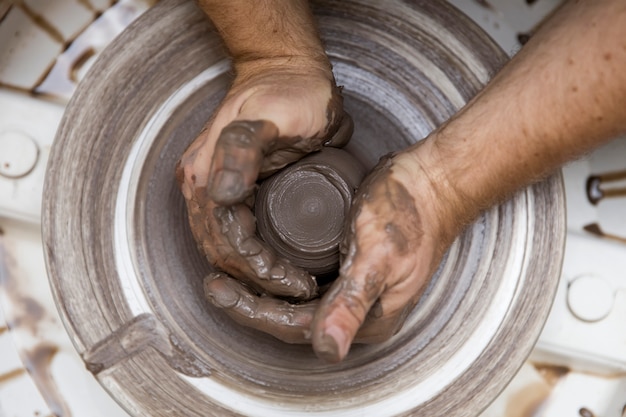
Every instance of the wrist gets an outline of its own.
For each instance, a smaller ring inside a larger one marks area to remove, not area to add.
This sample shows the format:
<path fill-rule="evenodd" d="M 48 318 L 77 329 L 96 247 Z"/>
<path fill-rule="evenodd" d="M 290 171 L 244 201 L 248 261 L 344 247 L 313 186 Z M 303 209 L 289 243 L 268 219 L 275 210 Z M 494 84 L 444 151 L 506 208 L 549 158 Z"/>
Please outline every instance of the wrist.
<path fill-rule="evenodd" d="M 460 188 L 455 178 L 451 176 L 448 165 L 449 161 L 444 156 L 438 146 L 436 133 L 434 133 L 424 140 L 408 149 L 403 157 L 407 160 L 406 166 L 412 167 L 410 175 L 413 186 L 411 192 L 422 208 L 422 215 L 443 248 L 447 248 L 466 226 L 476 219 L 480 212 L 480 207 Z"/>
<path fill-rule="evenodd" d="M 307 75 L 324 78 L 334 83 L 334 77 L 332 71 L 332 67 L 326 54 L 322 52 L 318 54 L 290 55 L 272 56 L 258 56 L 254 58 L 248 57 L 244 59 L 233 59 L 233 65 L 236 74 L 239 79 L 246 79 L 259 74 L 276 74 L 278 73 L 300 75 Z"/>
<path fill-rule="evenodd" d="M 222 38 L 236 69 L 277 61 L 296 62 L 307 62 L 317 67 L 321 66 L 330 73 L 330 65 L 317 29 L 315 19 L 312 14 L 307 0 L 260 0 L 252 2 L 248 0 L 197 0 L 200 6 L 212 21 Z"/>

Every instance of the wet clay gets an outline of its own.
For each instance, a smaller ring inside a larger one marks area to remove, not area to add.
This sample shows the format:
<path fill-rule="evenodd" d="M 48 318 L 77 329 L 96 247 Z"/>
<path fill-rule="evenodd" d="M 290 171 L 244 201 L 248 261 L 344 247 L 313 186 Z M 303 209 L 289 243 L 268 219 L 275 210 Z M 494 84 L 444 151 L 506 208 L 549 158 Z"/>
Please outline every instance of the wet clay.
<path fill-rule="evenodd" d="M 148 314 L 141 314 L 116 330 L 107 337 L 94 345 L 82 355 L 87 369 L 95 375 L 108 369 L 124 364 L 126 360 L 150 348 L 159 353 L 170 365 L 174 369 L 186 375 L 193 377 L 202 377 L 209 376 L 212 371 L 192 358 L 180 347 L 175 338 L 171 336 L 161 322 L 152 315 Z"/>
<path fill-rule="evenodd" d="M 343 235 L 344 225 L 352 203 L 353 196 L 365 173 L 364 167 L 346 151 L 332 148 L 326 148 L 307 157 L 267 179 L 261 185 L 255 202 L 255 213 L 257 220 L 257 229 L 261 238 L 281 256 L 314 275 L 324 275 L 334 273 L 339 267 L 339 245 Z"/>
<path fill-rule="evenodd" d="M 258 178 L 264 178 L 305 156 L 326 146 L 342 146 L 349 140 L 353 130 L 353 122 L 349 115 L 345 115 L 339 120 L 337 114 L 341 108 L 341 96 L 335 87 L 327 106 L 328 132 L 321 133 L 314 138 L 288 137 L 278 137 L 278 128 L 270 121 L 234 121 L 222 129 L 214 151 L 209 184 L 205 184 L 206 178 L 198 178 L 195 174 L 195 164 L 204 140 L 202 134 L 193 142 L 177 164 L 176 177 L 186 199 L 190 225 L 195 238 L 211 264 L 234 277 L 244 280 L 258 291 L 299 300 L 307 300 L 317 296 L 317 285 L 313 277 L 286 261 L 283 255 L 277 259 L 273 250 L 256 236 L 256 220 L 251 211 Z M 348 195 L 353 191 L 350 184 L 346 189 Z"/>

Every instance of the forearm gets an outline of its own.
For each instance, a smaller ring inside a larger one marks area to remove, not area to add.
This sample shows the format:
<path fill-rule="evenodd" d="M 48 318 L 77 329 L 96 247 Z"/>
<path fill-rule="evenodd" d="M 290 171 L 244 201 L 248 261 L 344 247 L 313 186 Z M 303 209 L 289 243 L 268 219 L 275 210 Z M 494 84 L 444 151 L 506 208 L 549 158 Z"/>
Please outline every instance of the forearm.
<path fill-rule="evenodd" d="M 199 4 L 215 25 L 232 57 L 236 69 L 256 64 L 263 65 L 265 61 L 310 65 L 330 73 L 331 68 L 318 34 L 314 20 L 306 0 L 198 0 Z"/>
<path fill-rule="evenodd" d="M 517 55 L 492 81 L 488 86 L 457 115 L 432 135 L 429 153 L 437 157 L 442 177 L 457 197 L 453 203 L 465 220 L 470 220 L 482 210 L 506 198 L 519 188 L 544 177 L 566 162 L 580 156 L 605 142 L 626 129 L 626 3 L 620 0 L 577 1 L 566 5 Z"/>

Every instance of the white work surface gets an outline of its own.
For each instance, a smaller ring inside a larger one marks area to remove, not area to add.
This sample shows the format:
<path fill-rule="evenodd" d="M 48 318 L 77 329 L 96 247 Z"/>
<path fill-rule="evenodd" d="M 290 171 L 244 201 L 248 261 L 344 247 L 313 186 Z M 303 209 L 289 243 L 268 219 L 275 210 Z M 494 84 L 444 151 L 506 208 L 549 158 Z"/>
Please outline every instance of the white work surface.
<path fill-rule="evenodd" d="M 40 232 L 40 205 L 47 157 L 65 106 L 79 80 L 100 51 L 127 25 L 149 7 L 149 1 L 123 0 L 112 6 L 104 0 L 64 0 L 52 2 L 32 0 L 14 2 L 0 1 L 0 417 L 60 416 L 123 417 L 127 415 L 107 394 L 85 368 L 64 330 L 54 304 L 47 281 Z M 532 355 L 513 381 L 481 417 L 573 417 L 577 416 L 626 417 L 626 243 L 593 236 L 582 229 L 587 224 L 598 223 L 605 232 L 626 238 L 626 198 L 607 199 L 594 206 L 587 201 L 585 186 L 588 176 L 626 169 L 626 138 L 622 138 L 564 169 L 568 216 L 568 235 L 562 279 L 549 319 Z M 467 13 L 512 55 L 519 49 L 518 34 L 532 32 L 532 28 L 558 4 L 560 0 L 513 1 L 497 0 L 483 1 L 451 0 L 455 5 Z M 50 24 L 44 28 L 33 21 L 33 15 L 41 16 Z"/>

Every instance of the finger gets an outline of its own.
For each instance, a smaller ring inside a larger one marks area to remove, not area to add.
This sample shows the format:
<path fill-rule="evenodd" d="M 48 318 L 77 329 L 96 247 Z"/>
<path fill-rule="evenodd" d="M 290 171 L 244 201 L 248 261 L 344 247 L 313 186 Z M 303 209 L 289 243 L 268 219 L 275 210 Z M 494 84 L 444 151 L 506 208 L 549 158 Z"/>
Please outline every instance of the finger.
<path fill-rule="evenodd" d="M 217 204 L 230 205 L 244 201 L 253 191 L 266 150 L 277 137 L 278 131 L 275 125 L 268 121 L 234 121 L 225 127 L 221 132 L 216 145 L 209 174 L 210 182 L 208 191 L 210 196 Z"/>
<path fill-rule="evenodd" d="M 413 309 L 415 303 L 409 303 L 399 310 L 393 311 L 384 311 L 383 306 L 384 302 L 379 299 L 375 303 L 355 337 L 354 341 L 358 343 L 381 343 L 386 341 L 396 334 L 401 328 L 409 314 Z"/>
<path fill-rule="evenodd" d="M 349 114 L 344 112 L 344 115 L 338 129 L 331 138 L 324 143 L 324 147 L 325 146 L 340 148 L 344 147 L 350 140 L 353 134 L 354 130 L 354 125 L 353 120 Z"/>
<path fill-rule="evenodd" d="M 312 340 L 314 349 L 318 357 L 332 363 L 339 362 L 345 357 L 354 338 L 367 316 L 371 308 L 384 290 L 384 274 L 372 267 L 368 270 L 362 268 L 361 256 L 356 255 L 356 259 L 350 268 L 342 268 L 340 276 L 322 300 L 316 313 L 312 327 Z M 369 265 L 379 265 L 380 263 L 373 262 Z"/>
<path fill-rule="evenodd" d="M 216 272 L 206 277 L 204 281 L 204 291 L 207 298 L 213 305 L 223 310 L 239 324 L 265 332 L 287 343 L 310 343 L 310 324 L 317 305 L 317 301 L 302 304 L 294 305 L 282 300 L 270 297 L 260 297 L 256 295 L 245 285 L 221 272 Z"/>
<path fill-rule="evenodd" d="M 265 178 L 283 168 L 289 164 L 295 162 L 309 153 L 321 150 L 323 144 L 315 139 L 287 138 L 278 138 L 286 142 L 282 144 L 278 144 L 266 154 L 261 166 L 259 174 L 259 178 Z M 354 125 L 351 117 L 346 113 L 342 121 L 337 130 L 332 137 L 324 142 L 323 146 L 339 148 L 343 147 L 350 141 L 353 131 Z"/>
<path fill-rule="evenodd" d="M 220 227 L 220 231 L 227 240 L 229 247 L 237 256 L 230 256 L 236 261 L 231 265 L 224 265 L 224 269 L 242 279 L 248 280 L 254 285 L 263 289 L 272 295 L 303 300 L 308 300 L 316 296 L 318 291 L 317 284 L 314 278 L 303 270 L 294 266 L 287 261 L 276 257 L 272 251 L 256 236 L 255 219 L 249 207 L 243 204 L 233 206 L 223 207 L 217 207 L 212 211 Z M 242 270 L 243 265 L 238 265 L 239 260 L 243 260 L 248 270 Z"/>

